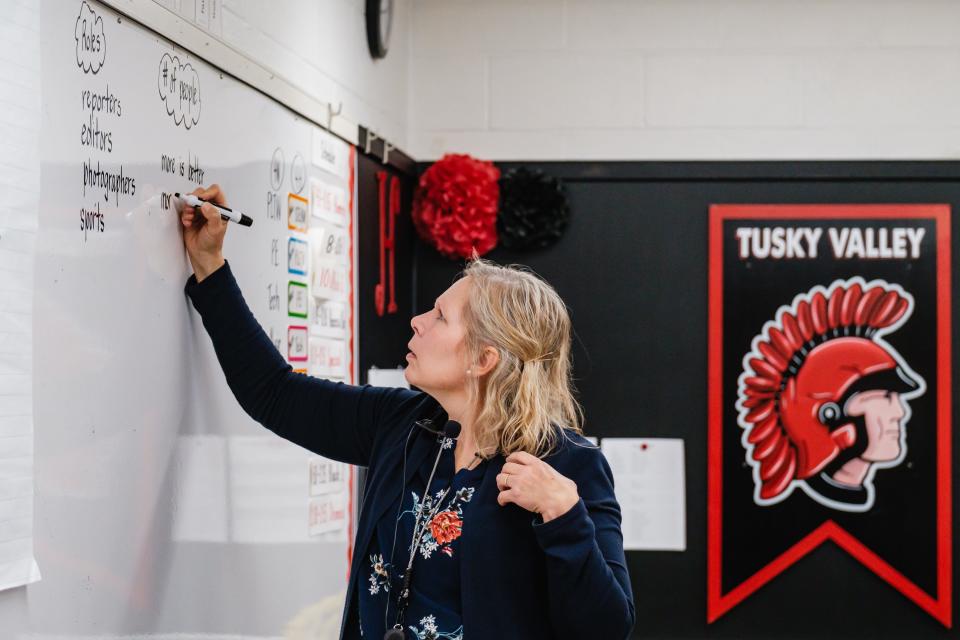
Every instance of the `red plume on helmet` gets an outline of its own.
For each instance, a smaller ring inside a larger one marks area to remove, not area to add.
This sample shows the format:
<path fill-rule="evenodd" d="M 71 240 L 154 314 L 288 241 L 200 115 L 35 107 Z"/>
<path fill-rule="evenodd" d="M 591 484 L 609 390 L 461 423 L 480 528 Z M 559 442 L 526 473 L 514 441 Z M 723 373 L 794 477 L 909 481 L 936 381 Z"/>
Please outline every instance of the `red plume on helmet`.
<path fill-rule="evenodd" d="M 795 298 L 792 306 L 779 309 L 776 321 L 766 323 L 763 333 L 754 339 L 752 351 L 744 358 L 744 371 L 740 378 L 738 407 L 740 425 L 746 430 L 743 440 L 758 483 L 758 500 L 774 502 L 783 498 L 792 481 L 801 480 L 818 473 L 844 449 L 854 446 L 858 435 L 854 424 L 845 417 L 841 404 L 848 391 L 867 388 L 917 390 L 922 384 L 901 362 L 895 351 L 879 338 L 904 322 L 913 310 L 913 298 L 898 286 L 875 280 L 866 285 L 861 278 L 835 281 L 828 290 L 818 286 Z"/>

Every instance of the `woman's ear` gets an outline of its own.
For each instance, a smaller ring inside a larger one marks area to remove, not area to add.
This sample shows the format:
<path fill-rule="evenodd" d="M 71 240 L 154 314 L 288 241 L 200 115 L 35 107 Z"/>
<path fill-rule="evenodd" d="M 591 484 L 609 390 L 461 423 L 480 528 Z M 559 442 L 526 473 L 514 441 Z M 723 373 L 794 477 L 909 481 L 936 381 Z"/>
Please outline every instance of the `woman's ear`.
<path fill-rule="evenodd" d="M 496 349 L 491 346 L 486 346 L 482 350 L 478 364 L 470 367 L 470 371 L 479 378 L 491 371 L 498 363 L 500 358 L 499 353 Z"/>

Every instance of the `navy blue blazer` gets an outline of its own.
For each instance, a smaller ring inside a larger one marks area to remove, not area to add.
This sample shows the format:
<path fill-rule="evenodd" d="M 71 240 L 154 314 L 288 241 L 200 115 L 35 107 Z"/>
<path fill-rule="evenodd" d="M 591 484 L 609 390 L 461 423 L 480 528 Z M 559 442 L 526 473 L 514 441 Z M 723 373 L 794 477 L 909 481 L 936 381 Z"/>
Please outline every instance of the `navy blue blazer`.
<path fill-rule="evenodd" d="M 472 500 L 470 517 L 474 526 L 464 528 L 460 546 L 463 629 L 465 639 L 523 638 L 528 640 L 579 639 L 618 640 L 629 637 L 636 617 L 623 550 L 620 509 L 614 494 L 611 470 L 601 451 L 580 436 L 564 430 L 559 446 L 544 461 L 575 482 L 581 499 L 569 512 L 547 523 L 515 504 L 498 506 L 496 478 L 505 461 L 501 455 L 491 460 Z M 429 394 L 404 389 L 347 385 L 294 373 L 252 315 L 227 263 L 199 284 L 192 275 L 185 287 L 209 334 L 231 390 L 246 412 L 271 431 L 321 456 L 369 468 L 360 515 L 340 638 L 359 638 L 356 594 L 363 555 L 379 519 L 392 516 L 387 511 L 426 456 L 435 450 L 436 437 L 414 425 L 415 421 L 434 417 L 440 406 Z M 406 477 L 400 482 L 406 446 Z"/>

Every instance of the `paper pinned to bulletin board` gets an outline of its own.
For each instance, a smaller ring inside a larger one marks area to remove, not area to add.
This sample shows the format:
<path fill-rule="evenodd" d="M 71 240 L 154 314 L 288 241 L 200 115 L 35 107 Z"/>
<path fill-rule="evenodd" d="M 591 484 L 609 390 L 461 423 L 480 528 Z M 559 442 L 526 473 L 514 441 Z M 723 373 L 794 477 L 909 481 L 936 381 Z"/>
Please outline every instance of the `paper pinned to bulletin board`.
<path fill-rule="evenodd" d="M 601 448 L 613 471 L 616 495 L 622 511 L 622 530 L 625 550 L 663 550 L 682 551 L 686 549 L 684 441 L 680 439 L 654 438 L 602 438 Z"/>

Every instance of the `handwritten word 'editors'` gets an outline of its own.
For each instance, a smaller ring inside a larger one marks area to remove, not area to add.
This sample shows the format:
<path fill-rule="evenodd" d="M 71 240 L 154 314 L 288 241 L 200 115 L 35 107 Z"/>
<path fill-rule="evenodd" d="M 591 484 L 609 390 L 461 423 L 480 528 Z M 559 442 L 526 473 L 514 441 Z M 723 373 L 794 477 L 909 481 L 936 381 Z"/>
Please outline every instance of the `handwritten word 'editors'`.
<path fill-rule="evenodd" d="M 122 116 L 122 104 L 118 97 L 111 92 L 108 85 L 103 93 L 86 89 L 81 91 L 81 102 L 82 108 L 87 115 L 86 120 L 82 123 L 80 139 L 81 145 L 109 153 L 113 151 L 113 138 L 112 131 L 106 127 L 101 125 L 100 117 L 101 115 L 119 118 Z"/>

